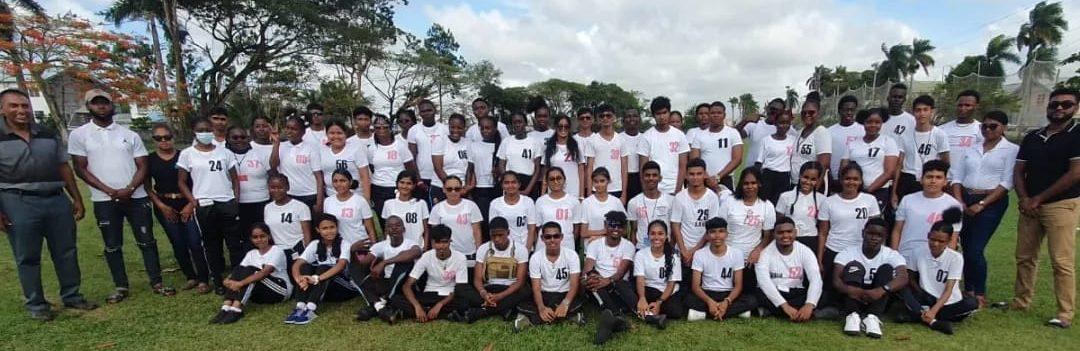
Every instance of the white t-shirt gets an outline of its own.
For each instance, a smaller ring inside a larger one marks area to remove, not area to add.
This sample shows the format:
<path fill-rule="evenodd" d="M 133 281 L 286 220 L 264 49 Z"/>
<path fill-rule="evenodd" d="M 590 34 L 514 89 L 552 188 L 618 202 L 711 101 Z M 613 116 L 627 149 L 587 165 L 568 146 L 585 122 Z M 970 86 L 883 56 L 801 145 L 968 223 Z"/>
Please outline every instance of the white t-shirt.
<path fill-rule="evenodd" d="M 962 208 L 960 202 L 951 196 L 943 193 L 936 198 L 928 198 L 921 192 L 916 192 L 903 197 L 900 202 L 896 212 L 896 221 L 904 221 L 898 250 L 905 258 L 914 262 L 915 252 L 928 249 L 928 242 L 927 237 L 933 224 L 942 219 L 942 214 L 945 210 L 953 207 Z M 952 226 L 957 233 L 961 230 L 962 224 L 958 222 Z"/>
<path fill-rule="evenodd" d="M 303 240 L 303 234 L 302 221 L 312 221 L 312 219 L 309 207 L 300 201 L 294 199 L 290 199 L 285 205 L 278 205 L 272 201 L 268 203 L 264 206 L 264 221 L 270 229 L 272 238 L 276 246 L 284 250 L 292 249 L 297 243 Z"/>
<path fill-rule="evenodd" d="M 413 157 L 406 144 L 403 140 L 395 138 L 391 145 L 382 145 L 375 143 L 369 148 L 368 163 L 373 167 L 374 171 L 372 175 L 372 184 L 381 187 L 396 187 L 396 182 L 398 174 L 405 170 L 405 163 L 413 161 Z"/>
<path fill-rule="evenodd" d="M 946 247 L 940 256 L 935 258 L 928 249 L 917 255 L 915 263 L 908 267 L 914 271 L 919 272 L 919 287 L 936 298 L 940 298 L 944 292 L 947 281 L 955 281 L 946 305 L 952 304 L 962 300 L 962 295 L 960 289 L 960 281 L 963 275 L 964 257 L 958 252 Z"/>
<path fill-rule="evenodd" d="M 958 123 L 956 119 L 937 127 L 942 130 L 948 137 L 949 148 L 952 153 L 961 154 L 965 151 L 972 148 L 979 147 L 983 144 L 984 139 L 981 133 L 981 122 L 974 120 L 971 123 L 965 124 Z"/>
<path fill-rule="evenodd" d="M 796 240 L 793 244 L 792 252 L 787 255 L 782 254 L 775 244 L 771 244 L 762 251 L 759 261 L 755 266 L 756 279 L 759 287 L 772 305 L 778 307 L 787 301 L 782 297 L 781 292 L 787 293 L 792 289 L 808 289 L 806 303 L 817 304 L 822 292 L 822 283 L 821 272 L 814 251 Z M 804 278 L 809 280 L 809 287 L 804 282 Z"/>
<path fill-rule="evenodd" d="M 429 127 L 420 122 L 410 128 L 407 138 L 408 144 L 416 144 L 417 154 L 414 156 L 421 178 L 429 180 L 435 178 L 434 167 L 432 163 L 432 153 L 433 145 L 438 139 L 447 137 L 449 133 L 448 128 L 445 124 L 436 122 L 433 126 Z"/>
<path fill-rule="evenodd" d="M 509 225 L 509 237 L 515 242 L 524 250 L 528 237 L 528 226 L 537 224 L 537 214 L 534 202 L 531 198 L 520 194 L 516 203 L 512 205 L 508 204 L 504 196 L 500 196 L 489 203 L 489 220 L 498 217 L 506 219 Z"/>
<path fill-rule="evenodd" d="M 542 292 L 559 292 L 564 293 L 569 292 L 571 284 L 570 279 L 571 274 L 581 274 L 581 263 L 576 252 L 571 250 L 561 249 L 559 257 L 553 262 L 549 260 L 544 249 L 539 249 L 534 252 L 529 261 L 529 277 L 532 279 L 540 279 Z"/>
<path fill-rule="evenodd" d="M 409 239 L 403 239 L 400 245 L 396 246 L 392 246 L 390 239 L 388 238 L 371 246 L 370 251 L 372 255 L 379 259 L 384 260 L 393 258 L 404 252 L 414 248 L 420 249 L 421 247 L 418 243 Z M 389 277 L 392 273 L 396 264 L 389 264 L 384 267 L 384 276 Z"/>
<path fill-rule="evenodd" d="M 468 161 L 473 167 L 474 174 L 476 178 L 476 187 L 481 188 L 495 188 L 495 183 L 493 176 L 493 170 L 495 154 L 495 144 L 481 141 L 474 141 L 469 144 L 467 152 Z"/>
<path fill-rule="evenodd" d="M 285 282 L 287 291 L 291 293 L 292 285 L 288 275 L 287 259 L 283 250 L 276 246 L 271 246 L 265 254 L 260 253 L 258 249 L 253 249 L 247 252 L 240 263 L 240 266 L 250 267 L 254 267 L 260 270 L 266 266 L 271 266 L 275 268 L 269 275 Z"/>
<path fill-rule="evenodd" d="M 146 157 L 148 153 L 139 135 L 127 128 L 118 124 L 113 123 L 106 127 L 101 127 L 92 122 L 83 125 L 70 132 L 68 143 L 68 151 L 69 155 L 87 157 L 87 170 L 108 187 L 115 189 L 123 189 L 130 184 L 137 170 L 135 158 Z M 109 196 L 96 188 L 90 187 L 92 202 L 111 201 Z M 147 197 L 146 191 L 141 184 L 137 184 L 134 189 L 131 198 L 137 199 Z"/>
<path fill-rule="evenodd" d="M 902 168 L 902 172 L 914 175 L 918 178 L 921 176 L 923 164 L 928 161 L 939 159 L 939 154 L 945 152 L 949 152 L 948 137 L 941 129 L 934 127 L 930 132 L 920 132 L 916 131 L 905 135 L 900 145 L 904 156 Z"/>
<path fill-rule="evenodd" d="M 506 170 L 513 171 L 518 174 L 531 176 L 536 171 L 534 161 L 543 155 L 543 149 L 542 145 L 532 138 L 519 139 L 512 137 L 507 139 L 502 140 L 496 153 L 497 157 L 502 160 L 506 160 Z"/>
<path fill-rule="evenodd" d="M 447 176 L 457 176 L 461 179 L 465 181 L 468 163 L 468 157 L 467 157 L 469 142 L 463 138 L 456 143 L 447 138 L 436 138 L 432 151 L 432 156 L 443 156 L 443 170 Z M 433 186 L 439 187 L 443 187 L 443 182 L 437 176 L 431 179 Z"/>
<path fill-rule="evenodd" d="M 720 209 L 720 217 L 724 218 L 728 224 L 729 237 L 727 241 L 728 245 L 746 253 L 750 253 L 760 244 L 764 230 L 772 230 L 776 220 L 776 210 L 772 203 L 766 200 L 758 199 L 752 206 L 745 206 L 744 201 L 732 197 L 722 203 Z"/>
<path fill-rule="evenodd" d="M 838 253 L 834 260 L 834 264 L 843 266 L 851 262 L 856 261 L 863 265 L 865 271 L 863 279 L 863 284 L 871 284 L 874 280 L 878 268 L 885 264 L 891 265 L 893 269 L 897 269 L 901 266 L 906 266 L 906 259 L 896 251 L 886 246 L 882 245 L 879 252 L 872 258 L 868 258 L 864 255 L 861 245 L 848 248 Z"/>
<path fill-rule="evenodd" d="M 404 237 L 408 240 L 419 243 L 423 242 L 424 223 L 428 221 L 429 215 L 429 210 L 425 202 L 411 197 L 406 203 L 394 197 L 384 202 L 382 212 L 380 217 L 384 220 L 395 215 L 401 218 L 404 223 L 405 230 Z"/>
<path fill-rule="evenodd" d="M 801 130 L 789 130 L 788 138 L 794 138 L 796 142 L 796 151 L 791 159 L 791 183 L 796 184 L 799 179 L 799 171 L 804 163 L 817 160 L 817 156 L 832 153 L 832 139 L 827 128 L 819 125 L 806 138 L 802 137 Z"/>
<path fill-rule="evenodd" d="M 435 292 L 442 296 L 447 296 L 453 293 L 455 285 L 468 283 L 468 268 L 465 256 L 459 252 L 451 250 L 451 255 L 445 260 L 438 259 L 436 250 L 431 249 L 421 255 L 410 272 L 409 276 L 414 279 L 420 279 L 425 273 L 427 276 L 424 292 Z"/>
<path fill-rule="evenodd" d="M 744 126 L 744 129 L 750 142 L 749 152 L 744 162 L 744 167 L 750 167 L 759 160 L 765 140 L 776 132 L 776 127 L 763 121 L 758 121 L 760 122 L 749 123 Z"/>
<path fill-rule="evenodd" d="M 332 182 L 332 178 L 334 170 L 343 169 L 348 171 L 354 180 L 360 181 L 360 168 L 367 168 L 369 163 L 367 153 L 367 149 L 358 144 L 346 144 L 340 152 L 335 154 L 329 146 L 320 146 L 320 168 L 323 174 L 325 192 L 328 197 L 336 195 Z M 364 194 L 359 186 L 354 193 L 369 196 L 371 194 Z"/>
<path fill-rule="evenodd" d="M 862 138 L 865 134 L 865 129 L 862 125 L 855 123 L 845 127 L 838 123 L 828 128 L 828 133 L 831 137 L 833 154 L 830 161 L 830 174 L 832 178 L 839 178 L 840 164 L 842 158 L 849 146 L 854 142 Z"/>
<path fill-rule="evenodd" d="M 662 178 L 659 187 L 662 193 L 674 194 L 679 171 L 678 167 L 679 155 L 689 152 L 690 148 L 684 134 L 676 128 L 670 128 L 665 132 L 660 132 L 655 128 L 651 128 L 643 134 L 639 141 L 638 155 L 645 156 L 650 160 L 656 162 L 660 165 Z"/>
<path fill-rule="evenodd" d="M 240 189 L 238 203 L 257 203 L 269 201 L 268 184 L 270 165 L 269 161 L 273 148 L 257 147 L 252 142 L 252 148 L 243 154 L 237 154 L 230 151 L 237 167 L 237 173 Z"/>
<path fill-rule="evenodd" d="M 468 199 L 461 199 L 457 205 L 452 205 L 447 201 L 442 201 L 438 203 L 432 208 L 428 222 L 432 226 L 440 224 L 446 225 L 452 230 L 451 245 L 451 249 L 464 255 L 472 255 L 476 252 L 477 244 L 473 234 L 472 223 L 479 223 L 483 221 L 482 213 L 474 202 Z"/>
<path fill-rule="evenodd" d="M 342 201 L 338 200 L 337 195 L 332 195 L 325 198 L 323 206 L 324 213 L 331 214 L 337 217 L 339 221 L 338 229 L 344 240 L 353 243 L 369 238 L 372 233 L 368 233 L 364 225 L 364 221 L 373 217 L 373 212 L 367 200 L 360 195 L 353 194 L 348 200 Z"/>
<path fill-rule="evenodd" d="M 538 140 L 542 143 L 544 143 L 554 135 L 554 129 L 548 129 L 548 130 L 541 132 L 535 130 L 531 130 L 527 132 L 527 136 Z M 504 134 L 503 139 L 511 136 L 508 134 Z"/>
<path fill-rule="evenodd" d="M 653 288 L 663 292 L 666 288 L 668 282 L 682 282 L 681 261 L 678 253 L 672 253 L 670 280 L 668 276 L 665 256 L 661 255 L 658 257 L 653 256 L 650 248 L 647 248 L 638 250 L 634 257 L 633 264 L 633 277 L 645 277 L 645 286 Z M 679 290 L 679 284 L 674 284 L 673 294 Z"/>
<path fill-rule="evenodd" d="M 200 151 L 191 146 L 181 151 L 176 166 L 190 173 L 192 184 L 192 196 L 198 200 L 210 200 L 220 202 L 232 201 L 235 197 L 228 171 L 235 168 L 235 161 L 229 151 L 222 147 L 218 147 L 208 152 Z"/>
<path fill-rule="evenodd" d="M 326 145 L 328 139 L 326 136 L 326 131 L 325 126 L 323 130 L 317 131 L 307 128 L 304 135 L 302 139 L 303 142 L 312 144 L 317 146 L 322 145 Z"/>
<path fill-rule="evenodd" d="M 563 250 L 575 251 L 576 247 L 574 237 L 574 224 L 582 223 L 581 217 L 582 215 L 581 202 L 576 198 L 566 195 L 557 200 L 552 198 L 549 194 L 545 194 L 538 199 L 535 204 L 537 219 L 538 232 L 540 231 L 539 227 L 550 221 L 556 222 L 560 225 L 562 234 L 564 234 L 564 238 L 561 243 Z M 534 249 L 541 251 L 542 246 L 539 242 Z"/>
<path fill-rule="evenodd" d="M 859 193 L 857 197 L 850 200 L 842 198 L 838 193 L 827 198 L 819 209 L 817 219 L 823 221 L 829 221 L 830 227 L 825 245 L 830 250 L 834 252 L 840 252 L 850 247 L 862 247 L 862 233 L 866 223 L 872 217 L 880 216 L 881 212 L 875 197 L 866 193 Z"/>
<path fill-rule="evenodd" d="M 565 187 L 564 191 L 570 196 L 575 197 L 581 197 L 580 189 L 583 182 L 582 177 L 586 175 L 580 174 L 578 166 L 585 164 L 587 160 L 582 148 L 584 145 L 578 144 L 579 151 L 577 160 L 574 159 L 569 152 L 568 145 L 560 145 L 556 144 L 555 152 L 552 154 L 549 163 L 546 157 L 541 158 L 541 164 L 548 166 L 561 168 L 565 176 Z"/>
<path fill-rule="evenodd" d="M 798 189 L 794 189 L 781 194 L 778 199 L 776 207 L 777 211 L 794 220 L 796 227 L 798 237 L 810 237 L 817 236 L 817 219 L 819 210 L 827 198 L 825 194 L 820 193 L 802 194 Z"/>
<path fill-rule="evenodd" d="M 311 143 L 305 141 L 295 145 L 290 142 L 286 142 L 280 143 L 279 150 L 279 162 L 278 171 L 289 179 L 290 188 L 288 192 L 289 196 L 308 196 L 315 195 L 319 189 L 316 188 L 316 178 L 313 174 L 313 172 L 321 171 L 321 157 L 318 144 Z"/>
<path fill-rule="evenodd" d="M 744 144 L 738 131 L 731 127 L 725 127 L 720 131 L 715 133 L 708 130 L 694 129 L 698 130 L 690 141 L 690 145 L 692 149 L 699 149 L 701 153 L 701 157 L 706 163 L 707 171 L 710 176 L 715 176 L 732 161 L 735 146 Z"/>
<path fill-rule="evenodd" d="M 721 200 L 717 194 L 706 188 L 701 198 L 694 199 L 690 194 L 688 189 L 683 189 L 673 199 L 670 221 L 674 223 L 680 223 L 680 232 L 684 245 L 691 250 L 703 239 L 706 233 L 705 223 L 712 218 L 721 216 Z M 648 247 L 647 236 L 645 242 Z"/>
<path fill-rule="evenodd" d="M 524 245 L 517 245 L 512 241 L 505 250 L 499 250 L 495 248 L 493 243 L 489 241 L 483 244 L 477 249 L 476 258 L 477 264 L 485 264 L 489 255 L 489 251 L 493 253 L 493 257 L 498 257 L 513 258 L 519 264 L 528 262 L 529 258 L 529 253 Z M 509 286 L 516 282 L 516 278 L 508 279 L 494 278 L 486 282 L 489 284 Z"/>
<path fill-rule="evenodd" d="M 627 213 L 620 199 L 609 195 L 605 201 L 601 202 L 595 195 L 591 195 L 581 202 L 582 218 L 582 223 L 586 224 L 586 228 L 593 231 L 605 229 L 605 215 L 609 212 L 614 211 L 616 212 Z"/>
<path fill-rule="evenodd" d="M 627 161 L 628 173 L 638 173 L 640 168 L 640 161 L 637 154 L 639 148 L 641 133 L 631 136 L 624 132 L 620 132 L 618 136 L 623 139 L 627 149 L 628 163 Z"/>
<path fill-rule="evenodd" d="M 624 187 L 622 183 L 622 162 L 623 158 L 627 158 L 629 164 L 630 155 L 637 159 L 636 150 L 625 137 L 619 134 L 613 134 L 612 140 L 607 140 L 598 132 L 590 141 L 587 148 L 585 148 L 585 155 L 593 159 L 593 169 L 604 168 L 609 172 L 611 179 L 608 185 L 608 192 L 613 193 L 623 191 Z"/>
<path fill-rule="evenodd" d="M 637 248 L 640 249 L 648 248 L 650 245 L 648 238 L 648 225 L 655 220 L 661 220 L 670 227 L 670 216 L 673 205 L 674 197 L 668 194 L 660 193 L 658 199 L 649 199 L 642 193 L 629 200 L 627 207 L 627 216 L 629 221 L 634 222 L 636 226 Z"/>
<path fill-rule="evenodd" d="M 479 141 L 483 140 L 483 137 L 479 127 L 479 123 L 475 123 L 468 128 L 465 134 L 465 139 L 469 141 Z M 497 121 L 497 129 L 502 138 L 505 139 L 511 136 L 505 124 L 501 121 Z"/>
<path fill-rule="evenodd" d="M 880 135 L 868 144 L 862 137 L 850 143 L 843 158 L 849 160 L 858 164 L 863 172 L 864 188 L 868 186 L 885 172 L 885 157 L 898 157 L 900 152 L 894 138 L 886 136 Z M 891 180 L 886 182 L 884 186 L 887 187 L 892 183 Z M 837 172 L 837 179 L 842 176 Z"/>
<path fill-rule="evenodd" d="M 375 139 L 373 134 L 366 138 L 360 138 L 358 133 L 346 139 L 347 145 L 359 145 L 362 149 L 366 150 L 375 143 L 374 141 Z"/>
<path fill-rule="evenodd" d="M 606 239 L 596 240 L 588 244 L 586 251 L 586 258 L 595 260 L 594 270 L 602 277 L 606 277 L 614 279 L 626 279 L 626 274 L 622 277 L 613 277 L 617 272 L 619 264 L 624 261 L 628 261 L 632 263 L 635 253 L 634 245 L 628 240 L 620 238 L 619 243 L 613 247 L 607 244 Z"/>
<path fill-rule="evenodd" d="M 882 126 L 881 131 L 881 135 L 890 135 L 899 146 L 904 138 L 910 138 L 910 133 L 913 133 L 915 129 L 916 121 L 915 117 L 906 111 L 902 111 L 900 115 L 890 115 L 889 119 Z"/>
<path fill-rule="evenodd" d="M 796 139 L 789 135 L 783 140 L 777 140 L 771 136 L 762 139 L 762 145 L 756 161 L 762 164 L 762 168 L 777 172 L 788 172 L 797 173 L 797 170 L 792 170 L 792 162 Z"/>
<path fill-rule="evenodd" d="M 339 255 L 334 256 L 331 248 L 327 248 L 325 258 L 320 260 L 317 253 L 318 246 L 322 244 L 322 239 L 313 239 L 305 248 L 299 258 L 314 266 L 331 266 L 336 265 L 339 260 L 342 261 L 349 262 L 350 258 L 350 243 L 344 240 L 341 241 L 339 247 L 340 251 Z"/>
<path fill-rule="evenodd" d="M 745 266 L 745 257 L 743 252 L 736 248 L 728 246 L 723 256 L 718 256 L 712 252 L 710 246 L 696 251 L 693 258 L 691 268 L 695 271 L 701 272 L 701 286 L 703 290 L 721 292 L 731 291 L 734 287 L 734 275 L 736 271 L 742 270 Z"/>

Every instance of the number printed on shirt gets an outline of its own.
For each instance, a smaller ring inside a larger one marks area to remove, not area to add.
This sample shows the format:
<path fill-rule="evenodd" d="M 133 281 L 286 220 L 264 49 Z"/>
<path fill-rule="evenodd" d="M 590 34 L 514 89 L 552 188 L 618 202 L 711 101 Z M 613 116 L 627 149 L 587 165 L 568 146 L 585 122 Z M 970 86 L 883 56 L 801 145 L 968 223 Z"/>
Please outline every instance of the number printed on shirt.
<path fill-rule="evenodd" d="M 868 157 L 872 158 L 876 158 L 880 151 L 880 148 L 878 147 L 868 148 Z"/>
<path fill-rule="evenodd" d="M 697 209 L 697 221 L 705 221 L 709 219 L 709 210 L 707 209 Z"/>
<path fill-rule="evenodd" d="M 897 125 L 894 129 L 894 133 L 898 135 L 902 135 L 906 130 L 906 127 L 902 125 Z"/>
<path fill-rule="evenodd" d="M 936 274 L 935 281 L 936 281 L 940 283 L 945 283 L 948 277 L 948 271 L 941 270 L 939 269 Z"/>
<path fill-rule="evenodd" d="M 560 221 L 569 219 L 570 215 L 570 209 L 561 208 L 555 210 L 555 219 Z"/>
<path fill-rule="evenodd" d="M 561 267 L 563 268 L 558 268 L 556 271 L 555 279 L 560 280 L 565 280 L 569 278 L 568 267 Z"/>
<path fill-rule="evenodd" d="M 868 208 L 864 207 L 858 207 L 860 208 L 855 208 L 856 215 L 856 219 L 867 219 L 868 217 Z"/>
<path fill-rule="evenodd" d="M 812 145 L 808 144 L 804 144 L 800 146 L 800 154 L 805 155 L 810 155 L 812 152 Z"/>
<path fill-rule="evenodd" d="M 341 217 L 346 218 L 353 218 L 354 214 L 354 209 L 350 208 L 343 208 L 341 211 Z"/>
<path fill-rule="evenodd" d="M 223 169 L 223 162 L 220 160 L 210 160 L 209 163 L 209 171 L 213 172 L 222 171 Z"/>
<path fill-rule="evenodd" d="M 466 150 L 458 150 L 457 154 L 458 154 L 459 159 L 463 159 L 461 160 L 467 159 L 467 154 Z"/>
<path fill-rule="evenodd" d="M 335 170 L 349 171 L 348 170 L 348 165 L 349 161 L 347 160 L 337 160 L 335 163 Z"/>
<path fill-rule="evenodd" d="M 517 216 L 515 220 L 515 223 L 517 227 L 522 227 L 526 226 L 527 218 L 526 216 Z"/>
<path fill-rule="evenodd" d="M 729 139 L 723 138 L 719 139 L 718 140 L 718 147 L 723 149 L 724 148 L 728 148 L 729 143 L 728 140 Z"/>
<path fill-rule="evenodd" d="M 674 153 L 678 151 L 679 147 L 679 142 L 677 141 L 673 141 L 669 142 L 669 151 Z"/>
<path fill-rule="evenodd" d="M 731 279 L 733 276 L 733 269 L 729 267 L 726 267 L 721 269 L 721 278 L 726 279 Z"/>
<path fill-rule="evenodd" d="M 667 279 L 667 271 L 666 267 L 659 267 L 658 272 L 659 270 L 659 272 L 658 276 L 662 279 Z"/>
<path fill-rule="evenodd" d="M 388 152 L 387 150 L 386 157 L 387 159 L 393 161 L 393 160 L 397 160 L 398 156 L 398 151 L 394 150 L 389 150 Z"/>
<path fill-rule="evenodd" d="M 613 160 L 618 160 L 621 156 L 621 150 L 617 149 L 614 149 L 610 150 L 610 159 Z"/>
<path fill-rule="evenodd" d="M 405 222 L 407 223 L 414 224 L 418 222 L 418 213 L 412 212 L 405 214 Z"/>
<path fill-rule="evenodd" d="M 932 146 L 931 144 L 920 144 L 918 148 L 918 153 L 925 156 L 925 155 L 929 155 L 931 154 Z"/>
<path fill-rule="evenodd" d="M 523 149 L 521 155 L 522 158 L 527 159 L 531 159 L 533 156 L 533 150 L 531 149 Z"/>
<path fill-rule="evenodd" d="M 311 160 L 310 159 L 309 155 L 295 155 L 295 162 L 298 164 L 309 164 L 307 163 Z"/>
<path fill-rule="evenodd" d="M 293 214 L 291 213 L 281 213 L 280 215 L 281 219 L 281 223 L 293 223 Z"/>
<path fill-rule="evenodd" d="M 461 213 L 463 214 L 458 214 L 456 217 L 456 223 L 460 225 L 465 225 L 469 224 L 469 215 L 466 213 Z"/>

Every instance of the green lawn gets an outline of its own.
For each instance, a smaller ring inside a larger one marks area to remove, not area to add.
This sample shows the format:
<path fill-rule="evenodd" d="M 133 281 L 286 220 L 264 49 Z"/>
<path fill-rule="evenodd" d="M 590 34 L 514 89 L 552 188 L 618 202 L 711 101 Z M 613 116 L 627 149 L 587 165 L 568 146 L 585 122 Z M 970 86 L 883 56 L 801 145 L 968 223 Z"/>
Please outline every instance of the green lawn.
<path fill-rule="evenodd" d="M 271 349 L 317 342 L 320 349 L 426 350 L 431 349 L 477 350 L 489 345 L 497 349 L 570 349 L 590 347 L 596 323 L 581 327 L 567 325 L 533 328 L 515 336 L 508 323 L 491 319 L 468 326 L 441 321 L 422 325 L 407 321 L 391 327 L 379 321 L 360 324 L 353 320 L 353 313 L 362 303 L 358 300 L 321 306 L 320 317 L 309 326 L 288 326 L 282 323 L 292 304 L 250 307 L 243 321 L 225 326 L 211 325 L 207 322 L 221 304 L 218 295 L 200 295 L 186 291 L 169 298 L 153 295 L 148 289 L 137 248 L 129 234 L 124 250 L 134 295 L 122 304 L 105 306 L 91 312 L 63 311 L 55 321 L 44 323 L 28 320 L 23 309 L 20 291 L 8 242 L 4 239 L 0 253 L 0 277 L 8 283 L 0 285 L 0 349 L 189 349 Z M 882 340 L 842 335 L 840 322 L 816 322 L 797 325 L 774 319 L 733 320 L 725 322 L 674 322 L 664 332 L 636 322 L 632 331 L 618 336 L 605 347 L 613 349 L 731 349 L 738 348 L 779 349 L 919 349 L 930 348 L 995 350 L 1013 348 L 1036 350 L 1080 345 L 1078 329 L 1060 330 L 1042 326 L 1054 313 L 1049 267 L 1044 254 L 1034 309 L 1026 313 L 985 310 L 957 326 L 956 336 L 945 336 L 918 325 L 898 325 L 887 317 Z M 80 262 L 83 272 L 83 294 L 100 304 L 113 288 L 102 254 L 102 243 L 91 213 L 79 225 Z M 990 298 L 995 301 L 1010 298 L 1015 271 L 1013 255 L 1017 217 L 1014 204 L 987 251 L 990 262 Z M 158 245 L 162 253 L 166 282 L 176 287 L 183 283 L 164 235 L 158 231 Z M 43 262 L 43 278 L 49 298 L 55 303 L 57 287 L 50 261 Z"/>

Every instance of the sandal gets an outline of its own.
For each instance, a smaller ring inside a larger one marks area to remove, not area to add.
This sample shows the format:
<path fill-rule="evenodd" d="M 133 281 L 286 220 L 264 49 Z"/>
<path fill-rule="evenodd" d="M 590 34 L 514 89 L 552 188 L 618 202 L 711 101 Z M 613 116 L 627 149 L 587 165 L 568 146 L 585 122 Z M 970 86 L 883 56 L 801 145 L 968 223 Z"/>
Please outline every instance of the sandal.
<path fill-rule="evenodd" d="M 210 292 L 211 291 L 211 287 L 206 283 L 198 283 L 197 287 L 196 288 L 196 292 L 200 294 L 206 294 Z"/>
<path fill-rule="evenodd" d="M 191 280 L 187 280 L 187 281 L 183 287 L 181 287 L 181 290 L 190 290 L 198 286 L 198 282 L 196 280 L 192 279 Z"/>
<path fill-rule="evenodd" d="M 121 302 L 126 299 L 129 295 L 129 290 L 126 288 L 117 288 L 114 293 L 106 298 L 107 303 L 111 304 L 115 304 Z"/>
<path fill-rule="evenodd" d="M 165 287 L 163 284 L 159 283 L 152 286 L 152 291 L 156 294 L 162 295 L 167 297 L 176 295 L 176 289 L 169 287 Z"/>

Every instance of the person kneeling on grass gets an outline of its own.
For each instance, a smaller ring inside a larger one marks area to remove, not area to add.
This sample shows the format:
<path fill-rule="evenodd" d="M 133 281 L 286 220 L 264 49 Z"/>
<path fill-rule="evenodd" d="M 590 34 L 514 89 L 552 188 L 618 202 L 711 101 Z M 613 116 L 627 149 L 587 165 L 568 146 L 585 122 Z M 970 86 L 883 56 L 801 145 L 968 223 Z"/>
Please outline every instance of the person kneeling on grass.
<path fill-rule="evenodd" d="M 285 324 L 307 324 L 317 317 L 315 313 L 318 304 L 324 300 L 337 301 L 347 300 L 357 295 L 359 289 L 351 280 L 347 272 L 347 266 L 350 259 L 349 243 L 343 240 L 338 231 L 336 216 L 324 213 L 317 216 L 315 221 L 319 239 L 311 241 L 292 265 L 292 276 L 298 286 L 296 307 L 285 320 Z"/>
<path fill-rule="evenodd" d="M 863 229 L 863 244 L 858 247 L 854 246 L 841 251 L 834 260 L 833 284 L 840 297 L 842 312 L 846 317 L 843 332 L 854 337 L 865 331 L 866 335 L 872 338 L 882 338 L 882 332 L 880 316 L 886 311 L 890 294 L 901 290 L 908 285 L 908 277 L 906 262 L 899 252 L 882 245 L 885 239 L 886 227 L 885 221 L 879 218 L 870 218 Z"/>
<path fill-rule="evenodd" d="M 420 244 L 412 240 L 405 238 L 405 226 L 403 221 L 400 217 L 392 215 L 385 220 L 385 227 L 386 239 L 377 243 L 370 248 L 370 254 L 356 253 L 358 257 L 349 265 L 353 280 L 360 287 L 360 296 L 366 301 L 366 306 L 358 310 L 356 320 L 361 321 L 367 321 L 377 316 L 379 311 L 385 308 L 390 300 L 395 296 L 401 294 L 401 289 L 407 275 L 412 269 L 416 260 L 422 253 Z"/>
<path fill-rule="evenodd" d="M 395 296 L 390 300 L 390 306 L 383 309 L 379 314 L 380 318 L 392 325 L 401 317 L 414 317 L 419 323 L 424 323 L 445 317 L 456 308 L 454 301 L 455 284 L 468 284 L 468 269 L 465 255 L 450 249 L 452 232 L 446 225 L 438 224 L 429 229 L 433 248 L 423 254 L 411 270 L 402 290 L 403 294 Z M 419 292 L 417 285 L 418 280 L 426 275 L 423 292 Z"/>
<path fill-rule="evenodd" d="M 634 266 L 635 286 L 637 293 L 636 309 L 638 316 L 648 323 L 653 325 L 659 329 L 665 329 L 667 319 L 681 319 L 685 314 L 684 299 L 683 292 L 679 290 L 682 279 L 682 273 L 680 267 L 676 266 L 681 262 L 679 254 L 675 252 L 674 247 L 668 240 L 667 226 L 663 220 L 654 220 L 647 225 L 649 247 L 639 250 L 634 257 Z"/>
<path fill-rule="evenodd" d="M 822 293 L 822 280 L 819 267 L 813 250 L 796 240 L 796 226 L 794 220 L 789 217 L 779 217 L 774 228 L 774 241 L 762 253 L 761 258 L 755 266 L 757 282 L 764 300 L 771 303 L 762 306 L 772 315 L 777 315 L 781 312 L 794 322 L 804 322 L 811 319 Z M 809 281 L 808 287 L 805 280 Z"/>
<path fill-rule="evenodd" d="M 691 287 L 693 294 L 687 296 L 686 305 L 689 309 L 688 320 L 693 321 L 709 318 L 720 320 L 734 316 L 748 318 L 751 312 L 757 305 L 756 298 L 751 294 L 744 294 L 743 270 L 746 266 L 744 253 L 735 248 L 728 246 L 726 242 L 728 236 L 726 219 L 715 217 L 706 221 L 706 236 L 709 246 L 695 252 L 691 267 L 692 271 Z"/>
<path fill-rule="evenodd" d="M 254 223 L 250 231 L 250 240 L 255 249 L 249 250 L 238 266 L 233 269 L 231 275 L 222 283 L 226 289 L 224 301 L 219 312 L 210 322 L 216 324 L 231 324 L 242 318 L 244 314 L 242 308 L 247 302 L 264 303 L 276 303 L 286 301 L 292 294 L 292 285 L 287 276 L 286 257 L 282 249 L 273 245 L 268 226 L 263 223 Z"/>
<path fill-rule="evenodd" d="M 627 221 L 626 213 L 615 211 L 610 211 L 605 214 L 605 236 L 588 244 L 584 266 L 586 277 L 583 282 L 587 291 L 594 299 L 601 311 L 601 315 L 595 340 L 596 345 L 603 344 L 615 333 L 628 330 L 630 326 L 629 320 L 624 316 L 631 306 L 636 306 L 636 296 L 633 286 L 626 281 L 635 253 L 633 244 L 628 240 L 623 238 Z"/>
<path fill-rule="evenodd" d="M 581 310 L 584 300 L 579 293 L 581 266 L 579 256 L 575 251 L 563 248 L 562 243 L 564 235 L 560 226 L 557 222 L 550 221 L 542 225 L 540 237 L 543 247 L 532 254 L 529 261 L 529 277 L 531 281 L 532 299 L 527 299 L 517 308 L 520 313 L 514 322 L 513 331 L 517 333 L 529 326 L 539 324 L 550 324 L 569 317 L 579 325 L 585 325 L 585 320 Z"/>
<path fill-rule="evenodd" d="M 526 247 L 509 238 L 509 222 L 504 217 L 493 217 L 489 224 L 491 240 L 477 248 L 477 263 L 473 271 L 474 277 L 472 285 L 459 284 L 455 290 L 455 298 L 460 309 L 450 314 L 449 319 L 470 323 L 492 314 L 498 314 L 508 321 L 512 319 L 518 304 L 528 297 L 529 290 L 525 286 L 528 261 L 528 253 Z"/>
<path fill-rule="evenodd" d="M 953 231 L 952 225 L 960 221 L 963 213 L 957 208 L 945 210 L 941 220 L 933 224 L 928 235 L 928 250 L 916 253 L 916 261 L 910 268 L 915 275 L 911 280 L 911 284 L 900 293 L 907 308 L 907 320 L 923 322 L 932 329 L 949 335 L 953 334 L 952 322 L 959 322 L 978 310 L 978 302 L 974 296 L 962 296 L 959 285 L 964 266 L 963 256 L 958 252 L 948 247 Z"/>

